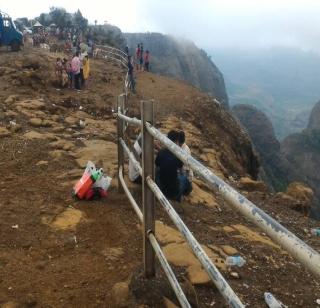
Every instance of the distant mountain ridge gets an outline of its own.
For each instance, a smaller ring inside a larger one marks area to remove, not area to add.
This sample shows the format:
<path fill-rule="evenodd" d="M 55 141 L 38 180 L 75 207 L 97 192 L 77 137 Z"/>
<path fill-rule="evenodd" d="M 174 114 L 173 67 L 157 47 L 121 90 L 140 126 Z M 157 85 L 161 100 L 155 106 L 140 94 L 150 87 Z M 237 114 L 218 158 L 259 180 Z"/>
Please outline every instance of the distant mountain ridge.
<path fill-rule="evenodd" d="M 242 125 L 248 132 L 256 150 L 259 155 L 262 168 L 260 171 L 260 176 L 265 182 L 269 184 L 269 187 L 277 191 L 284 191 L 289 183 L 295 181 L 304 182 L 313 189 L 316 199 L 312 214 L 314 218 L 320 219 L 320 175 L 319 171 L 320 163 L 320 100 L 314 107 L 311 112 L 308 127 L 300 133 L 295 133 L 288 136 L 280 143 L 276 139 L 272 125 L 270 121 L 266 115 L 255 107 L 250 105 L 235 105 L 232 109 L 232 113 L 238 118 Z"/>
<path fill-rule="evenodd" d="M 124 34 L 131 52 L 133 54 L 138 43 L 142 42 L 144 46 L 144 50 L 148 49 L 151 53 L 151 68 L 153 72 L 157 73 L 177 79 L 183 80 L 200 89 L 204 92 L 206 92 L 218 99 L 228 109 L 229 102 L 225 86 L 223 75 L 204 50 L 200 49 L 191 41 L 182 39 L 178 39 L 171 36 L 158 33 L 126 33 Z"/>
<path fill-rule="evenodd" d="M 294 180 L 293 171 L 288 161 L 281 155 L 280 148 L 280 143 L 276 138 L 272 124 L 266 115 L 255 107 L 247 104 L 240 104 L 232 107 L 232 112 L 239 120 L 243 127 L 245 127 L 249 134 L 255 148 L 259 154 L 262 169 L 260 171 L 260 176 L 268 185 L 271 190 L 280 191 L 284 191 L 291 180 Z"/>
<path fill-rule="evenodd" d="M 231 106 L 238 104 L 250 104 L 267 114 L 273 124 L 277 138 L 281 140 L 290 134 L 303 130 L 307 125 L 310 112 L 314 104 L 320 97 L 320 56 L 314 53 L 304 51 L 299 49 L 287 48 L 267 48 L 242 50 L 226 49 L 214 49 L 209 52 L 224 75 Z"/>

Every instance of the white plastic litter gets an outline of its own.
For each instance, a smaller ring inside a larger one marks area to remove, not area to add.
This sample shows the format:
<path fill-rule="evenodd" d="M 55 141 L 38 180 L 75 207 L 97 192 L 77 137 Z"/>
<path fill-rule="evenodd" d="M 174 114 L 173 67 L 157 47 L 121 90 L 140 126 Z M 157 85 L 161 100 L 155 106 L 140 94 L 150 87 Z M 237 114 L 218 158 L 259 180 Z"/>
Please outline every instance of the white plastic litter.
<path fill-rule="evenodd" d="M 226 259 L 226 265 L 229 266 L 234 266 L 243 267 L 241 266 L 245 265 L 246 261 L 240 256 L 228 256 Z"/>
<path fill-rule="evenodd" d="M 265 291 L 264 296 L 265 301 L 269 308 L 285 308 L 288 306 L 286 306 L 281 302 L 276 299 L 273 295 L 272 293 L 266 292 Z"/>
<path fill-rule="evenodd" d="M 94 183 L 93 187 L 97 188 L 101 188 L 105 191 L 107 191 L 110 186 L 112 178 L 108 176 L 102 176 L 101 178 Z"/>

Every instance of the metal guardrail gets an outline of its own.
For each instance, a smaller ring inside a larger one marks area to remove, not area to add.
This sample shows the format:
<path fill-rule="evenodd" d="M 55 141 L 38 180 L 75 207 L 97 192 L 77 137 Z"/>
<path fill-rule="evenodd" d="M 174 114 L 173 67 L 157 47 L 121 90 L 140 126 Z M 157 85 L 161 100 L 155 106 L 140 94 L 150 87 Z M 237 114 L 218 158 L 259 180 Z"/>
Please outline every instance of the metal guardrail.
<path fill-rule="evenodd" d="M 109 60 L 116 62 L 122 66 L 126 68 L 128 68 L 128 59 L 126 53 L 119 49 L 105 45 L 96 45 L 96 50 L 99 50 L 100 52 L 100 57 L 101 55 L 104 59 Z"/>
<path fill-rule="evenodd" d="M 153 150 L 154 146 L 153 141 L 149 144 L 145 143 L 146 134 L 152 138 L 152 135 L 147 130 L 147 121 L 142 121 L 135 118 L 130 118 L 120 112 L 124 108 L 124 104 L 120 103 L 118 107 L 118 150 L 120 154 L 119 169 L 119 183 L 126 194 L 140 220 L 142 214 L 144 232 L 148 238 L 148 242 L 151 243 L 151 249 L 144 243 L 144 257 L 145 273 L 147 277 L 154 275 L 154 262 L 152 257 L 150 257 L 152 248 L 154 250 L 154 244 L 150 240 L 149 234 L 154 235 L 154 196 L 156 197 L 185 239 L 209 276 L 227 302 L 232 307 L 245 307 L 238 297 L 213 263 L 203 249 L 183 222 L 170 203 L 158 187 L 154 181 L 154 176 L 151 169 L 154 168 L 154 157 Z M 123 179 L 123 173 L 124 154 L 125 152 L 142 177 L 143 181 L 143 200 L 148 199 L 143 205 L 143 215 L 137 204 L 132 196 Z M 143 166 L 142 168 L 132 152 L 129 149 L 124 140 L 124 122 L 135 125 L 140 125 L 143 133 L 142 143 L 143 151 Z M 166 263 L 160 262 L 169 280 L 182 307 L 186 307 L 180 293 L 176 288 L 176 284 L 171 282 L 168 273 L 170 267 L 165 259 Z M 153 119 L 153 103 L 146 102 L 142 102 L 144 113 L 149 114 L 149 118 Z M 147 189 L 149 189 L 149 196 L 145 197 Z M 152 167 L 148 170 L 147 164 Z M 157 251 L 155 251 L 158 257 Z"/>
<path fill-rule="evenodd" d="M 147 122 L 146 126 L 149 133 L 160 141 L 164 145 L 185 164 L 195 172 L 214 190 L 220 192 L 221 196 L 233 207 L 254 223 L 273 239 L 285 249 L 295 258 L 307 267 L 311 272 L 320 277 L 320 254 L 292 233 L 270 216 L 218 177 L 211 171 L 171 141 L 158 130 L 148 123 Z"/>
<path fill-rule="evenodd" d="M 165 135 L 148 123 L 145 124 L 148 131 L 153 137 L 157 139 L 175 155 L 186 165 L 200 176 L 214 191 L 218 191 L 221 195 L 229 204 L 248 218 L 260 228 L 276 242 L 289 252 L 291 255 L 303 264 L 314 274 L 319 277 L 320 275 L 320 254 L 262 210 L 222 180 L 206 167 L 184 151 L 178 146 L 168 139 Z M 135 125 L 141 125 L 141 120 L 131 117 L 129 123 Z M 125 121 L 128 117 L 124 118 L 122 114 L 117 115 Z"/>
<path fill-rule="evenodd" d="M 168 278 L 169 282 L 177 296 L 177 298 L 182 307 L 191 308 L 191 307 L 172 270 L 161 249 L 161 248 L 152 232 L 149 232 L 148 236 L 152 246 L 165 273 Z M 143 215 L 138 205 L 126 185 L 123 176 L 123 171 L 121 166 L 118 175 L 122 184 L 122 186 L 129 200 L 141 223 L 143 223 Z M 122 139 L 122 146 L 126 147 L 125 143 Z M 132 154 L 128 148 L 127 149 L 128 153 Z M 138 164 L 141 170 L 142 175 L 142 170 L 139 163 Z"/>
<path fill-rule="evenodd" d="M 234 292 L 224 279 L 223 277 L 207 255 L 201 246 L 184 223 L 173 207 L 167 199 L 163 194 L 155 182 L 148 176 L 146 179 L 148 185 L 153 192 L 156 197 L 178 229 L 184 237 L 194 253 L 197 257 L 213 282 L 217 286 L 219 290 L 223 290 L 223 294 L 228 303 L 233 307 L 241 307 L 241 302 L 237 298 Z M 126 153 L 133 164 L 142 177 L 143 174 L 142 169 L 139 163 L 135 158 L 133 153 L 129 149 L 125 143 L 123 139 L 120 140 L 121 144 Z M 131 200 L 132 196 L 127 194 L 128 198 Z M 133 205 L 134 209 L 136 207 Z"/>
<path fill-rule="evenodd" d="M 304 265 L 315 275 L 320 276 L 320 255 L 304 242 L 222 180 L 211 171 L 171 141 L 153 126 L 153 103 L 143 101 L 141 105 L 142 120 L 126 116 L 126 105 L 130 83 L 127 72 L 124 83 L 124 89 L 125 93 L 119 96 L 116 116 L 118 117 L 118 168 L 119 180 L 118 185 L 119 191 L 124 191 L 139 219 L 143 224 L 144 234 L 144 265 L 146 278 L 155 275 L 154 257 L 155 253 L 182 307 L 191 307 L 186 298 L 155 237 L 154 214 L 154 196 L 156 197 L 186 240 L 213 282 L 231 307 L 245 307 L 199 244 L 154 181 L 154 138 L 156 138 L 187 166 L 198 174 L 214 191 L 219 192 L 224 199 L 234 208 L 248 218 Z M 132 196 L 123 178 L 124 162 L 124 151 L 142 176 L 143 206 L 143 214 Z M 142 142 L 142 168 L 124 141 L 124 132 L 129 124 L 141 127 L 143 135 Z M 120 53 L 120 59 L 110 58 L 122 64 L 124 52 L 108 46 L 110 50 L 109 54 Z"/>

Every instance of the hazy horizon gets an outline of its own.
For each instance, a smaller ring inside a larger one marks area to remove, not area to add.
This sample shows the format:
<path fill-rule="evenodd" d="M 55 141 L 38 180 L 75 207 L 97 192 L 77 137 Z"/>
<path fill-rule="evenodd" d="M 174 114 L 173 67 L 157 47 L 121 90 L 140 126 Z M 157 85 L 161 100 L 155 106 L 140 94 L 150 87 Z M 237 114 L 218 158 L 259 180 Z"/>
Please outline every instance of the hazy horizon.
<path fill-rule="evenodd" d="M 206 50 L 212 48 L 262 48 L 275 46 L 296 47 L 306 50 L 312 50 L 320 54 L 320 22 L 318 17 L 320 10 L 320 1 L 312 0 L 305 1 L 289 0 L 278 1 L 272 0 L 251 1 L 247 0 L 227 0 L 223 2 L 216 0 L 203 0 L 200 5 L 198 1 L 190 0 L 162 1 L 156 0 L 152 1 L 142 0 L 114 2 L 108 1 L 103 3 L 97 0 L 91 0 L 89 6 L 87 1 L 80 0 L 76 2 L 65 2 L 61 0 L 30 0 L 26 2 L 12 0 L 0 4 L 0 9 L 14 18 L 23 17 L 34 18 L 44 12 L 48 12 L 51 6 L 63 7 L 69 12 L 74 12 L 79 8 L 84 16 L 93 24 L 95 19 L 102 25 L 105 21 L 118 27 L 124 32 L 159 32 L 189 39 L 195 42 L 197 46 Z"/>

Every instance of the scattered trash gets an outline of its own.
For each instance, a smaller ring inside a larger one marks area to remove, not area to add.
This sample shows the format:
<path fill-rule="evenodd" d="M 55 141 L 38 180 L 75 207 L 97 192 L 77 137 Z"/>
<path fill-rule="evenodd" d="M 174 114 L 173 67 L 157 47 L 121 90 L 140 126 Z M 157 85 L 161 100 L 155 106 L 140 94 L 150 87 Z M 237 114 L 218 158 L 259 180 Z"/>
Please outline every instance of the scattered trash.
<path fill-rule="evenodd" d="M 320 304 L 320 299 L 317 299 L 316 302 L 319 306 Z"/>
<path fill-rule="evenodd" d="M 230 272 L 230 276 L 234 278 L 239 279 L 240 277 L 240 275 L 236 272 Z"/>
<path fill-rule="evenodd" d="M 79 110 L 82 110 L 84 108 L 81 106 L 79 106 Z"/>
<path fill-rule="evenodd" d="M 16 120 L 11 120 L 13 121 L 9 121 L 10 126 L 15 126 L 18 124 L 14 121 Z"/>
<path fill-rule="evenodd" d="M 93 162 L 88 161 L 85 171 L 80 180 L 74 186 L 72 194 L 76 197 L 80 199 L 84 199 L 88 200 L 97 199 L 107 196 L 107 191 L 111 183 L 111 178 L 103 175 L 103 168 L 97 169 Z"/>
<path fill-rule="evenodd" d="M 79 120 L 79 127 L 81 128 L 85 128 L 86 124 L 85 121 L 81 120 Z"/>
<path fill-rule="evenodd" d="M 18 229 L 19 227 L 19 225 L 15 224 L 17 225 L 14 225 L 10 226 L 14 229 Z"/>
<path fill-rule="evenodd" d="M 264 296 L 265 301 L 269 308 L 277 308 L 288 307 L 286 306 L 281 302 L 276 299 L 271 293 L 267 292 L 266 293 L 265 291 Z"/>
<path fill-rule="evenodd" d="M 226 259 L 226 265 L 229 266 L 234 266 L 243 267 L 241 266 L 245 265 L 246 261 L 240 256 L 228 256 Z"/>
<path fill-rule="evenodd" d="M 310 232 L 311 232 L 311 234 L 316 236 L 320 236 L 320 228 L 312 228 Z"/>

